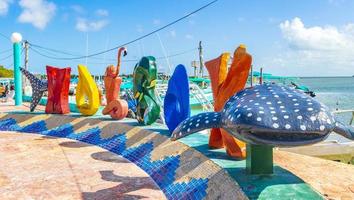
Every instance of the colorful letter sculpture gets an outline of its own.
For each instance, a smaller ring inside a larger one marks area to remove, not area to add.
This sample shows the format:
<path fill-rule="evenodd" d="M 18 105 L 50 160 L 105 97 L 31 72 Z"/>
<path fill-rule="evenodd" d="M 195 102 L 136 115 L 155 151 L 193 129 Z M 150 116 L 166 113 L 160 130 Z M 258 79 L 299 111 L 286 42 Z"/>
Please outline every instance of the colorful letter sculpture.
<path fill-rule="evenodd" d="M 160 116 L 160 107 L 157 102 L 155 94 L 155 87 L 157 79 L 157 69 L 156 65 L 155 58 L 151 56 L 143 57 L 136 65 L 134 69 L 133 80 L 133 86 L 134 96 L 137 101 L 137 118 L 138 122 L 142 124 L 149 125 L 155 122 Z"/>
<path fill-rule="evenodd" d="M 234 94 L 244 88 L 249 74 L 250 66 L 251 68 L 252 57 L 246 52 L 246 48 L 242 45 L 235 50 L 232 63 L 228 72 L 227 69 L 227 63 L 230 57 L 229 53 L 224 53 L 219 57 L 213 60 L 206 62 L 205 64 L 210 76 L 212 89 L 213 93 L 214 103 L 214 111 L 219 112 L 222 110 L 227 100 Z M 209 146 L 212 148 L 220 148 L 225 147 L 228 155 L 232 157 L 243 158 L 246 156 L 246 151 L 245 144 L 237 139 L 233 137 L 224 130 L 219 128 L 213 128 L 210 135 L 209 142 Z"/>
<path fill-rule="evenodd" d="M 354 127 L 348 125 L 344 125 L 340 122 L 336 121 L 332 113 L 326 106 L 302 92 L 286 86 L 282 86 L 275 84 L 263 84 L 251 88 L 247 88 L 233 95 L 227 102 L 221 112 L 216 112 L 202 113 L 187 119 L 181 123 L 175 130 L 172 135 L 173 140 L 177 139 L 204 129 L 213 128 L 222 128 L 235 137 L 247 143 L 255 145 L 278 146 L 298 146 L 312 144 L 322 141 L 333 131 L 351 140 L 354 140 Z"/>
<path fill-rule="evenodd" d="M 122 119 L 126 117 L 128 113 L 128 104 L 125 100 L 119 99 L 120 87 L 122 82 L 122 78 L 118 77 L 119 72 L 120 68 L 120 60 L 121 54 L 124 50 L 124 54 L 126 55 L 126 51 L 125 48 L 120 48 L 118 54 L 118 63 L 116 68 L 112 65 L 107 67 L 106 70 L 104 80 L 105 87 L 106 91 L 106 95 L 107 105 L 103 110 L 102 112 L 105 116 L 109 114 L 113 119 Z"/>
<path fill-rule="evenodd" d="M 168 83 L 168 88 L 164 100 L 164 115 L 166 124 L 171 133 L 172 133 L 175 128 L 184 120 L 190 117 L 190 110 L 189 85 L 187 71 L 183 65 L 178 65 Z"/>
<path fill-rule="evenodd" d="M 61 69 L 49 66 L 46 66 L 47 75 L 48 79 L 48 98 L 45 110 L 46 113 L 65 114 L 70 112 L 68 95 L 69 95 L 70 78 L 71 68 L 65 68 Z"/>
<path fill-rule="evenodd" d="M 30 111 L 33 112 L 36 107 L 41 99 L 43 95 L 44 92 L 47 91 L 48 87 L 48 84 L 46 80 L 41 80 L 32 74 L 28 71 L 22 68 L 20 68 L 21 72 L 29 79 L 32 89 L 32 97 L 30 107 Z"/>
<path fill-rule="evenodd" d="M 77 107 L 80 113 L 84 115 L 94 115 L 97 111 L 99 109 L 100 101 L 98 89 L 96 84 L 86 66 L 82 65 L 78 65 L 79 78 L 76 90 L 76 101 Z"/>

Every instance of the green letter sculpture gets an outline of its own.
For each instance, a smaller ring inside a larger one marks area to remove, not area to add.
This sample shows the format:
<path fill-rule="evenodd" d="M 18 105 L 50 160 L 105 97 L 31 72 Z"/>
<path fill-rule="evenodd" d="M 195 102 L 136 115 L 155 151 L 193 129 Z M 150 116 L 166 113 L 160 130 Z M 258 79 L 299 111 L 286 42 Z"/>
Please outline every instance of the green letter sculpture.
<path fill-rule="evenodd" d="M 155 87 L 157 79 L 157 69 L 156 65 L 155 58 L 151 56 L 147 56 L 142 58 L 136 65 L 134 69 L 133 80 L 133 84 L 134 96 L 137 101 L 137 118 L 138 122 L 142 124 L 149 125 L 155 122 L 160 116 L 160 107 L 157 102 L 155 94 Z"/>

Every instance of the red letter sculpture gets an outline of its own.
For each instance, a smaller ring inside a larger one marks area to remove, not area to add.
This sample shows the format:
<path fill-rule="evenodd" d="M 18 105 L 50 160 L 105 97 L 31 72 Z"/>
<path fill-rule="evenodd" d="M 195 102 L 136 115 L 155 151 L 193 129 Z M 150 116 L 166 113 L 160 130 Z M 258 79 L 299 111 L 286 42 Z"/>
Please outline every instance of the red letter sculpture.
<path fill-rule="evenodd" d="M 48 79 L 48 99 L 47 104 L 45 110 L 46 113 L 61 114 L 69 113 L 70 111 L 68 101 L 69 90 L 70 82 L 70 78 L 71 68 L 65 68 L 61 69 L 49 66 L 46 66 L 47 75 Z"/>

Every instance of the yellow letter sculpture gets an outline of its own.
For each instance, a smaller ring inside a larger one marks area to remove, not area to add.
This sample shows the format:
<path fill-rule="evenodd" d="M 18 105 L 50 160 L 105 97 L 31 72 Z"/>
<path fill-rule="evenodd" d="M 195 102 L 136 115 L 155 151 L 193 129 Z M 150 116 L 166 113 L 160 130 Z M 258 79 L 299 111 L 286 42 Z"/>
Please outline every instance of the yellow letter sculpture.
<path fill-rule="evenodd" d="M 78 65 L 78 69 L 79 75 L 78 82 L 76 90 L 76 102 L 78 110 L 84 115 L 94 115 L 97 111 L 99 108 L 100 103 L 99 94 L 98 88 L 94 80 L 91 75 L 86 66 L 82 65 Z"/>

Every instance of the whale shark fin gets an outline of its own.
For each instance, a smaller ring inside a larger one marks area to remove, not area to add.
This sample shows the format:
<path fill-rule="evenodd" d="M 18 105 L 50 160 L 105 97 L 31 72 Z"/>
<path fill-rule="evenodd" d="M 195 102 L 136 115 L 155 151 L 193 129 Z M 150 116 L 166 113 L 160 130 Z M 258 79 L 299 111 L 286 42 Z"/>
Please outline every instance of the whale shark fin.
<path fill-rule="evenodd" d="M 32 113 L 39 102 L 45 91 L 47 91 L 47 81 L 43 81 L 38 78 L 28 71 L 22 68 L 20 68 L 21 72 L 25 75 L 30 82 L 32 89 L 32 100 L 30 106 L 30 110 Z"/>
<path fill-rule="evenodd" d="M 344 125 L 344 124 L 340 122 L 336 122 L 336 125 L 333 131 L 340 135 L 342 135 L 342 136 L 347 138 L 351 140 L 354 140 L 354 127 L 353 127 L 349 125 Z"/>
<path fill-rule="evenodd" d="M 221 126 L 221 113 L 217 112 L 208 112 L 204 113 L 201 113 L 191 117 L 183 121 L 176 127 L 171 136 L 171 140 L 175 140 L 186 136 L 191 134 L 205 129 L 216 128 L 220 128 Z"/>

